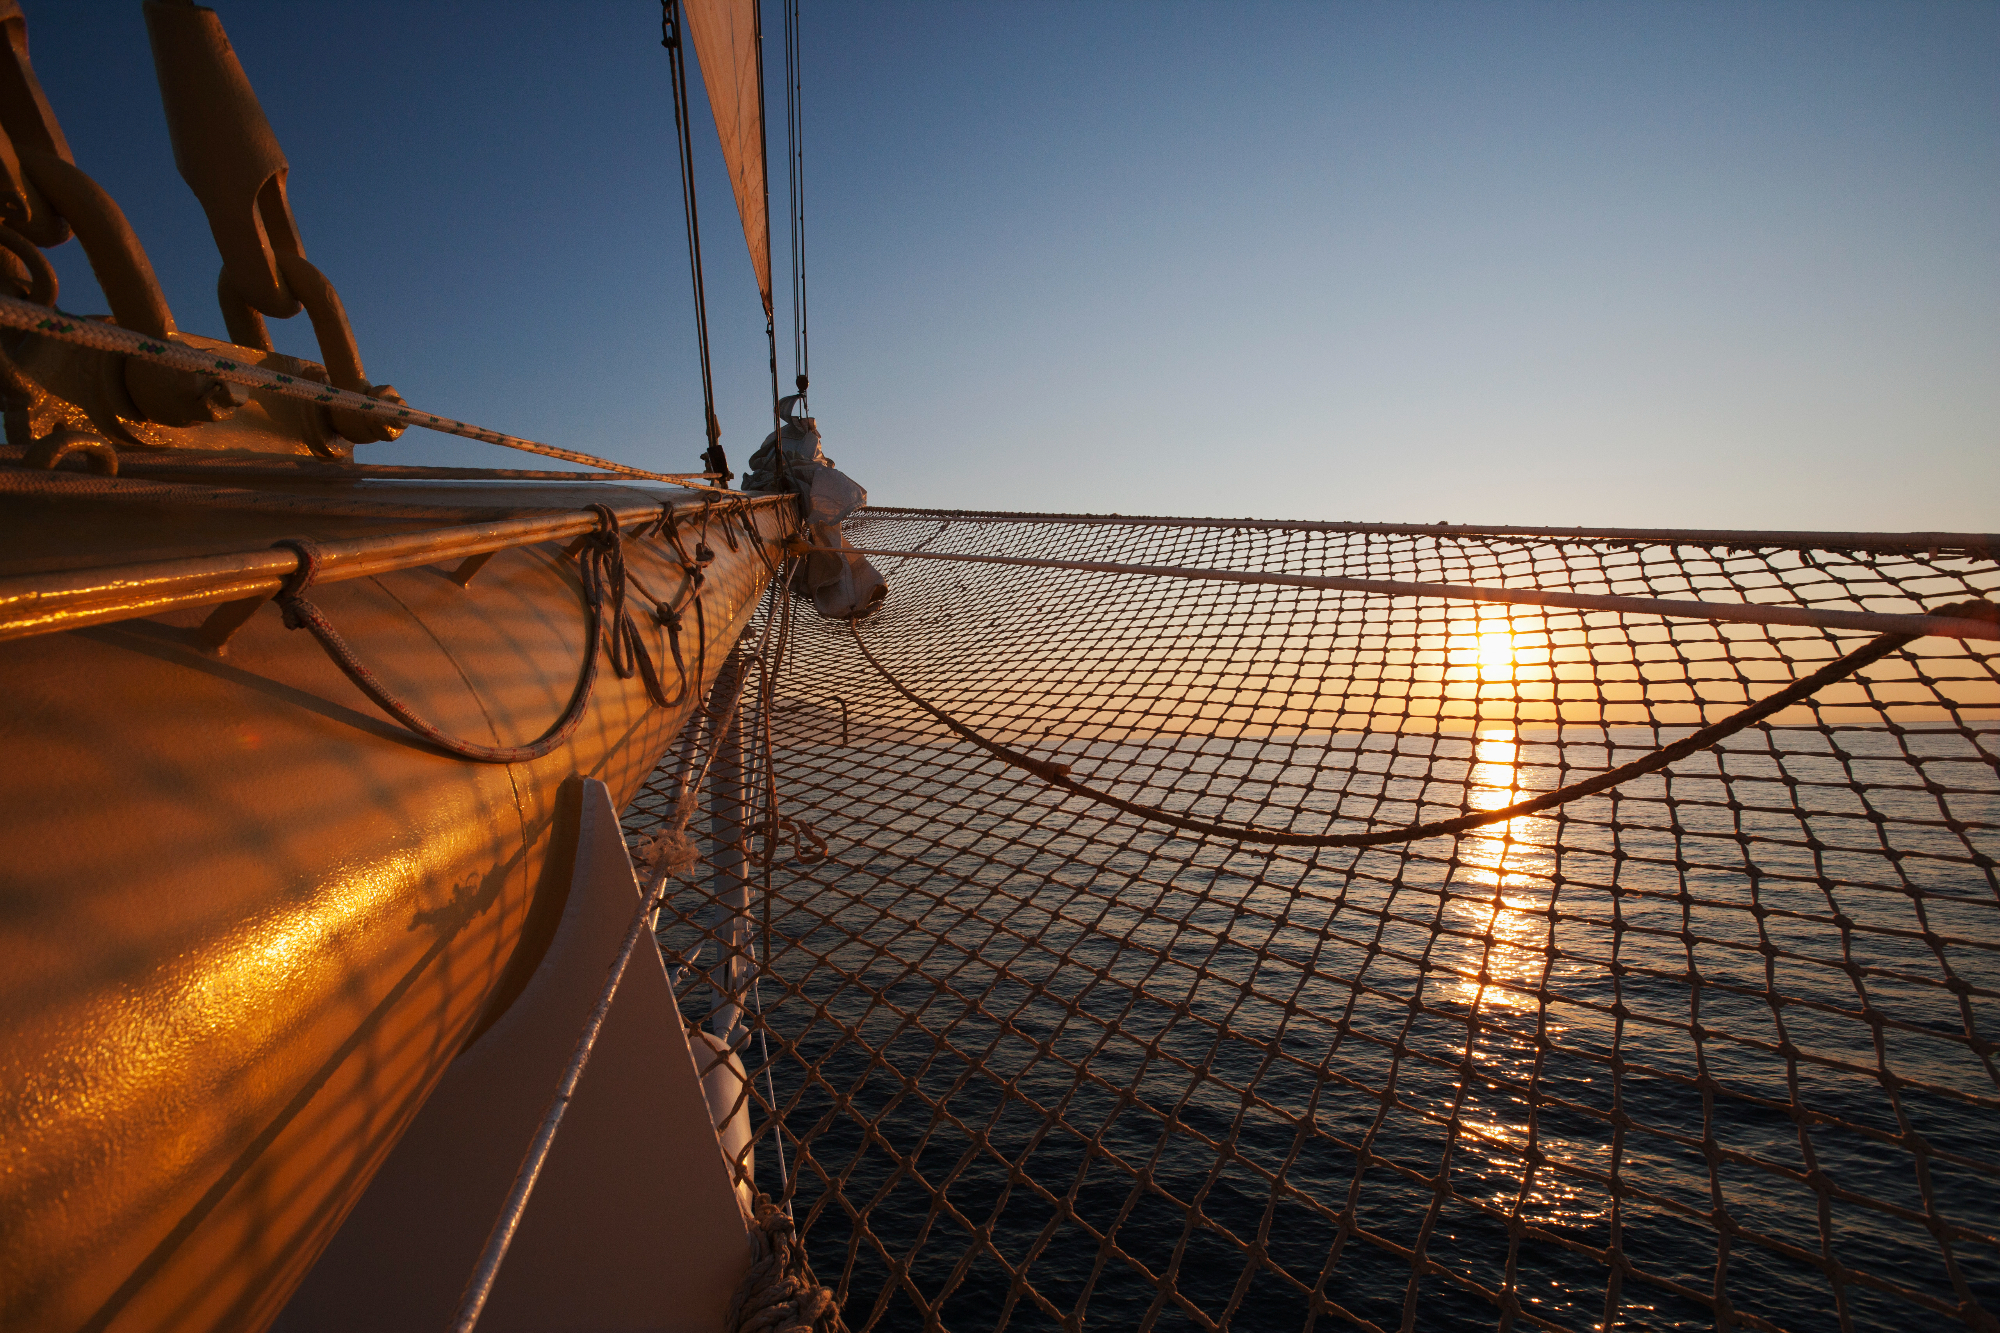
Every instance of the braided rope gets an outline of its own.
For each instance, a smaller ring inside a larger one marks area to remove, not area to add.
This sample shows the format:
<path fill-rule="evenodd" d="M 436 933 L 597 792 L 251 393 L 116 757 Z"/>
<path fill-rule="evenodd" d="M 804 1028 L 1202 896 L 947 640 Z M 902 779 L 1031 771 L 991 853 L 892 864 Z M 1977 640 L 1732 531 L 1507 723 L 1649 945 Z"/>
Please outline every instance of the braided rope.
<path fill-rule="evenodd" d="M 490 444 L 558 458 L 628 476 L 672 483 L 694 489 L 713 490 L 686 479 L 689 474 L 663 474 L 629 466 L 581 452 L 501 433 L 412 408 L 398 401 L 374 398 L 303 377 L 282 374 L 179 343 L 155 339 L 106 322 L 70 316 L 19 298 L 0 294 L 0 325 L 119 355 L 132 356 L 186 372 L 266 390 L 330 407 L 386 419 L 399 426 L 413 425 Z"/>
<path fill-rule="evenodd" d="M 844 1328 L 833 1291 L 818 1284 L 813 1276 L 792 1219 L 760 1191 L 750 1229 L 753 1251 L 752 1265 L 729 1304 L 724 1323 L 725 1333 L 837 1333 Z"/>

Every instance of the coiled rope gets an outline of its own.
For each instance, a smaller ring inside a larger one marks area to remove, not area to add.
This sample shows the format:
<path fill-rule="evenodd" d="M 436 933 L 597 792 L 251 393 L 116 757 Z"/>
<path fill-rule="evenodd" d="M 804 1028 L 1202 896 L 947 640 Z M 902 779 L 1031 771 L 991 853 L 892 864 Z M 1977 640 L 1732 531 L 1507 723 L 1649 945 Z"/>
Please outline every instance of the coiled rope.
<path fill-rule="evenodd" d="M 1121 798 L 1075 781 L 1066 765 L 1036 759 L 983 736 L 909 690 L 870 652 L 853 622 L 849 628 L 862 655 L 896 691 L 957 734 L 1014 767 L 1025 770 L 1060 789 L 1147 820 L 1233 841 L 1299 847 L 1369 847 L 1460 833 L 1534 813 L 1586 797 L 1663 768 L 1687 756 L 1710 747 L 1896 651 L 1921 635 L 1887 632 L 1755 704 L 1634 761 L 1589 778 L 1504 807 L 1382 832 L 1310 835 L 1278 832 L 1202 820 Z M 1934 615 L 2000 622 L 2000 607 L 1980 598 L 1937 609 Z"/>
<path fill-rule="evenodd" d="M 624 680 L 637 673 L 654 704 L 671 707 L 686 696 L 688 687 L 684 665 L 681 670 L 680 690 L 668 700 L 646 644 L 626 605 L 628 575 L 624 560 L 622 536 L 616 515 L 606 504 L 591 504 L 588 508 L 599 516 L 600 530 L 587 536 L 578 552 L 579 573 L 584 585 L 586 601 L 596 606 L 603 650 L 615 673 Z"/>
<path fill-rule="evenodd" d="M 287 629 L 307 629 L 338 668 L 377 705 L 431 745 L 455 757 L 486 763 L 516 763 L 540 758 L 560 746 L 579 725 L 595 681 L 602 608 L 586 579 L 584 603 L 588 622 L 583 665 L 567 707 L 556 723 L 535 742 L 518 746 L 487 746 L 452 737 L 425 719 L 385 685 L 359 658 L 321 611 L 304 597 L 316 575 L 320 559 L 318 544 L 306 539 L 286 539 L 273 545 L 296 551 L 301 564 L 276 596 Z"/>
<path fill-rule="evenodd" d="M 793 1220 L 761 1192 L 757 1196 L 750 1232 L 753 1250 L 752 1265 L 728 1306 L 723 1326 L 727 1333 L 839 1333 L 844 1327 L 833 1291 L 820 1285 L 811 1272 Z"/>

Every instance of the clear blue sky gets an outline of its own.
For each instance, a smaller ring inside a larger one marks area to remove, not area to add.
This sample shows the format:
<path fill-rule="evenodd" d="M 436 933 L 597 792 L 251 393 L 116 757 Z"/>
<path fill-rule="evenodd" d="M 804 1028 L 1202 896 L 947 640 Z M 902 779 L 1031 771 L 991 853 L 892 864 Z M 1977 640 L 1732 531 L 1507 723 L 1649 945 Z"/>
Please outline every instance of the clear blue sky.
<path fill-rule="evenodd" d="M 831 454 L 884 504 L 1379 520 L 1994 530 L 2000 516 L 2000 4 L 1978 3 L 839 5 L 803 0 L 814 398 Z M 224 19 L 292 162 L 291 194 L 310 255 L 342 290 L 371 373 L 429 409 L 654 468 L 692 468 L 701 445 L 699 393 L 657 4 L 223 4 Z M 123 202 L 186 329 L 219 335 L 213 242 L 170 161 L 137 0 L 28 0 L 33 56 L 81 164 Z M 740 463 L 769 421 L 761 317 L 705 110 L 697 128 L 724 443 Z M 498 462 L 500 452 L 416 432 L 363 458 Z M 58 254 L 66 309 L 103 308 L 74 243 Z M 766 11 L 773 99 L 782 59 L 775 2 Z M 312 354 L 303 318 L 278 328 L 281 349 Z M 781 225 L 782 137 L 772 153 Z"/>

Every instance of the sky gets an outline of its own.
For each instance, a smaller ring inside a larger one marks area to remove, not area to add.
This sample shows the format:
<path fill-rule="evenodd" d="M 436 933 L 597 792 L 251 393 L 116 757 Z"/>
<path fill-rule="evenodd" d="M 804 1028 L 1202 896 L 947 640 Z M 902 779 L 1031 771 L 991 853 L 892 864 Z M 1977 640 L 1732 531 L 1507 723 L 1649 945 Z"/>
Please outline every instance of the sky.
<path fill-rule="evenodd" d="M 2000 525 L 2000 11 L 1994 3 L 838 4 L 801 0 L 812 403 L 830 455 L 882 505 L 1405 522 L 1990 531 Z M 704 441 L 666 58 L 655 3 L 243 3 L 219 9 L 291 164 L 290 195 L 309 255 L 341 291 L 370 374 L 424 409 L 656 470 L 692 470 Z M 213 239 L 173 166 L 137 0 L 26 0 L 32 57 L 78 160 L 127 210 L 184 330 L 221 337 Z M 694 131 L 723 444 L 739 467 L 770 426 L 762 312 L 705 106 Z M 778 5 L 766 4 L 782 374 L 791 378 Z M 415 430 L 362 460 L 522 465 L 524 456 Z M 68 311 L 105 308 L 74 241 L 54 253 Z M 273 327 L 281 351 L 315 355 L 304 316 Z"/>

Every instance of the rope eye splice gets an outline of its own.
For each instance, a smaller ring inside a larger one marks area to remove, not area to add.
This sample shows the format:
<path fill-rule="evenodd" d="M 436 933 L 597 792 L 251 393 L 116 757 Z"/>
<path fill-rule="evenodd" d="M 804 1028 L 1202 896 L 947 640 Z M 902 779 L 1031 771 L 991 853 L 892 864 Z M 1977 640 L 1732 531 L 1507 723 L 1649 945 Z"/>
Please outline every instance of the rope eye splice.
<path fill-rule="evenodd" d="M 662 708 L 679 705 L 705 672 L 705 617 L 699 593 L 701 566 L 687 560 L 699 636 L 696 674 L 690 678 L 678 641 L 682 620 L 677 609 L 650 594 L 624 563 L 624 535 L 616 515 L 606 504 L 592 504 L 600 525 L 574 545 L 586 619 L 585 651 L 576 684 L 564 712 L 545 734 L 529 744 L 514 746 L 482 745 L 451 736 L 421 716 L 367 667 L 325 615 L 307 596 L 325 560 L 323 549 L 309 538 L 291 538 L 274 543 L 272 548 L 292 551 L 299 561 L 274 597 L 287 630 L 306 629 L 347 678 L 381 709 L 432 746 L 454 757 L 482 763 L 516 763 L 539 759 L 561 746 L 578 727 L 595 686 L 599 648 L 621 680 L 639 675 L 651 701 Z M 666 695 L 643 635 L 627 607 L 626 592 L 628 582 L 654 603 L 654 620 L 665 629 L 680 680 L 680 689 L 670 698 Z"/>

